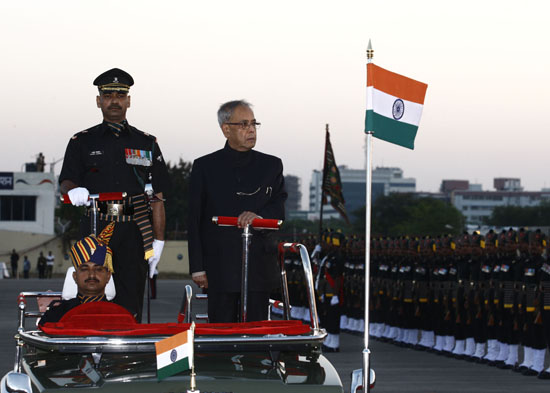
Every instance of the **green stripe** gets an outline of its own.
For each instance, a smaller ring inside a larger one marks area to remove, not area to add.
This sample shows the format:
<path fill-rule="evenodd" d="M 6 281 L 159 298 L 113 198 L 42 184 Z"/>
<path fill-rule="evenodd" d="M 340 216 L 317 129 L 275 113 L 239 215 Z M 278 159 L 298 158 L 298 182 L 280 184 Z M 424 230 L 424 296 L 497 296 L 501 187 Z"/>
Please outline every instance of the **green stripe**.
<path fill-rule="evenodd" d="M 188 356 L 176 362 L 162 368 L 157 371 L 157 375 L 158 381 L 168 377 L 190 369 L 189 360 Z"/>
<path fill-rule="evenodd" d="M 374 132 L 373 136 L 379 139 L 405 147 L 410 149 L 414 149 L 414 142 L 418 128 L 419 127 L 406 123 L 397 121 L 378 114 L 371 110 L 366 110 L 365 128 L 365 132 L 370 131 Z"/>

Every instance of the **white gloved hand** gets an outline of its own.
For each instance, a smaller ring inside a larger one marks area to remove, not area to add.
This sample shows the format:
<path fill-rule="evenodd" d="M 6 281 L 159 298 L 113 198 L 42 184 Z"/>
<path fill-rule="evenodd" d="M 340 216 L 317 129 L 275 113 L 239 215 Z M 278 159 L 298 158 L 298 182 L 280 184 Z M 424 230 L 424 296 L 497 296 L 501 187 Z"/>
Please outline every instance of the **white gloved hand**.
<path fill-rule="evenodd" d="M 338 296 L 334 295 L 331 299 L 330 305 L 333 306 L 339 304 L 339 300 Z"/>
<path fill-rule="evenodd" d="M 77 187 L 68 191 L 68 195 L 72 205 L 77 206 L 84 206 L 84 205 L 88 206 L 90 205 L 89 196 L 89 192 L 86 188 L 82 187 Z"/>
<path fill-rule="evenodd" d="M 152 244 L 153 250 L 154 253 L 152 257 L 150 257 L 148 261 L 149 265 L 149 278 L 153 278 L 156 268 L 160 260 L 164 245 L 165 242 L 160 240 L 154 239 Z"/>

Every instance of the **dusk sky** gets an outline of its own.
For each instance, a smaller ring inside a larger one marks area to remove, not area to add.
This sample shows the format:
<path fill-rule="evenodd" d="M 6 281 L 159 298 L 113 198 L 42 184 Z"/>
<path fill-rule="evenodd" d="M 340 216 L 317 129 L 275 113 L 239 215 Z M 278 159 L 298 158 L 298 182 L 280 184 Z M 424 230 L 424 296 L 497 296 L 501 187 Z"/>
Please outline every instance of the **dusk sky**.
<path fill-rule="evenodd" d="M 63 156 L 68 141 L 73 134 L 100 122 L 101 114 L 95 104 L 96 88 L 91 84 L 96 75 L 116 66 L 129 72 L 135 79 L 128 119 L 131 124 L 156 136 L 167 161 L 191 160 L 222 147 L 225 142 L 216 120 L 216 109 L 225 101 L 243 98 L 253 103 L 256 117 L 261 122 L 256 149 L 282 157 L 286 173 L 300 176 L 305 200 L 312 170 L 322 168 L 325 124 L 329 122 L 336 163 L 354 168 L 364 168 L 364 122 L 366 99 L 366 48 L 370 37 L 374 50 L 374 62 L 379 66 L 429 84 L 415 150 L 410 150 L 375 139 L 373 165 L 402 167 L 405 177 L 416 177 L 418 191 L 437 191 L 442 179 L 465 179 L 491 190 L 493 177 L 520 177 L 526 191 L 550 187 L 550 127 L 549 106 L 550 76 L 549 23 L 550 2 L 544 1 L 339 1 L 136 1 L 72 1 L 3 1 L 0 9 L 1 97 L 0 127 L 4 143 L 0 160 L 0 171 L 18 171 L 42 151 L 48 163 Z"/>

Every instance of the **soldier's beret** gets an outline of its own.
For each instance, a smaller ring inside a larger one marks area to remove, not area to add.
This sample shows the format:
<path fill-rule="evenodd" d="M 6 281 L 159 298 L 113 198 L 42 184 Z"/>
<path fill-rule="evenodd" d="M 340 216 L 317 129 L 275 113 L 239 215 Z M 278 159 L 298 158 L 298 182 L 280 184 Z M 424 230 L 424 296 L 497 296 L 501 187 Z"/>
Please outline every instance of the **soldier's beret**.
<path fill-rule="evenodd" d="M 131 75 L 126 72 L 122 70 L 117 68 L 112 69 L 107 71 L 98 76 L 94 81 L 93 84 L 98 87 L 100 92 L 128 92 L 130 87 L 135 83 Z"/>

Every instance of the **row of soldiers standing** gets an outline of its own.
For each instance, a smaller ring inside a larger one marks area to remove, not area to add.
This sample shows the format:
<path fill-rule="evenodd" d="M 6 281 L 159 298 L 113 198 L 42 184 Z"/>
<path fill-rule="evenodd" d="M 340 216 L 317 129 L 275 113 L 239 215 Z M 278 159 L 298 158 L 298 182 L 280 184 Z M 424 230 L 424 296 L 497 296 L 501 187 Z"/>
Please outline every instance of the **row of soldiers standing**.
<path fill-rule="evenodd" d="M 371 240 L 370 336 L 405 345 L 512 370 L 550 380 L 550 368 L 544 370 L 546 350 L 550 345 L 550 282 L 549 243 L 540 230 L 534 231 L 508 229 L 498 233 L 491 230 L 483 237 L 478 231 L 457 237 L 447 236 L 418 238 L 402 237 L 397 239 L 377 238 Z M 328 333 L 324 351 L 338 351 L 340 330 L 364 334 L 364 238 L 346 238 L 339 232 L 324 233 L 320 246 L 314 247 L 313 239 L 309 239 L 309 249 L 314 249 L 312 260 L 316 274 L 316 288 L 321 323 Z M 289 279 L 290 298 L 293 304 L 292 317 L 308 320 L 307 303 L 302 284 L 300 261 L 289 259 L 285 264 Z M 524 354 L 520 360 L 520 345 Z"/>
<path fill-rule="evenodd" d="M 311 257 L 313 267 L 315 291 L 317 295 L 317 308 L 321 325 L 325 328 L 328 334 L 323 347 L 326 352 L 339 352 L 339 336 L 341 331 L 346 331 L 363 335 L 365 326 L 364 319 L 364 275 L 365 243 L 363 239 L 357 237 L 347 238 L 339 231 L 326 230 L 318 244 L 313 236 L 302 241 L 308 250 L 313 250 Z M 309 322 L 310 318 L 301 262 L 298 255 L 288 254 L 285 258 L 285 267 L 289 290 L 289 296 L 292 304 L 291 317 Z"/>

